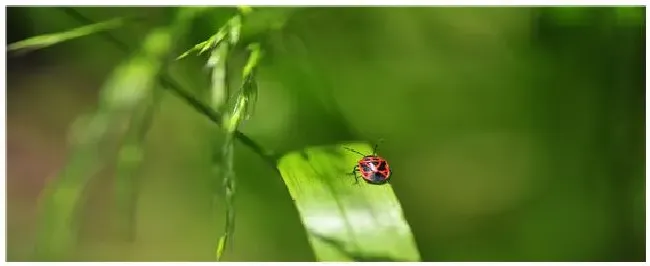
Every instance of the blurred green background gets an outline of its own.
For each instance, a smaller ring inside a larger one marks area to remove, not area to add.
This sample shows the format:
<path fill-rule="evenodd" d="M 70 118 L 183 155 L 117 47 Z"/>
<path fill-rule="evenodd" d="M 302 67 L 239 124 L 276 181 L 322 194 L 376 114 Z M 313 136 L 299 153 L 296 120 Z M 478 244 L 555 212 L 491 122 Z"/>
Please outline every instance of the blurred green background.
<path fill-rule="evenodd" d="M 263 41 L 266 52 L 260 71 L 259 98 L 254 116 L 240 129 L 265 147 L 281 153 L 303 147 L 352 140 L 374 141 L 384 139 L 379 153 L 389 160 L 394 171 L 392 184 L 409 221 L 424 261 L 645 261 L 644 88 L 645 7 L 513 8 L 447 8 L 441 7 L 397 8 L 352 8 L 266 8 L 252 14 L 256 23 L 247 29 Z M 102 172 L 90 185 L 74 260 L 109 261 L 212 261 L 214 246 L 223 226 L 223 202 L 216 213 L 210 208 L 215 187 L 210 177 L 209 121 L 165 90 L 146 142 L 146 159 L 142 171 L 136 242 L 129 243 L 116 238 L 112 218 L 111 169 Z M 9 261 L 33 260 L 38 196 L 44 185 L 65 163 L 69 128 L 76 117 L 94 110 L 101 84 L 115 65 L 128 56 L 96 34 L 23 55 L 8 54 L 7 121 L 8 166 L 7 183 L 7 249 Z M 238 145 L 236 165 L 238 177 L 237 224 L 234 245 L 228 261 L 314 261 L 297 213 L 280 176 L 244 145 Z M 82 25 L 56 7 L 7 8 L 7 36 L 9 44 L 39 34 L 63 31 Z M 143 36 L 156 25 L 163 25 L 171 20 L 174 8 L 142 7 L 76 8 L 81 13 L 97 21 L 125 15 L 139 15 L 143 20 L 110 32 L 134 48 L 139 46 Z M 205 57 L 193 57 L 170 65 L 169 74 L 198 96 L 208 89 L 209 73 L 204 67 Z M 221 8 L 200 17 L 188 38 L 181 41 L 178 54 L 212 35 L 235 9 Z"/>

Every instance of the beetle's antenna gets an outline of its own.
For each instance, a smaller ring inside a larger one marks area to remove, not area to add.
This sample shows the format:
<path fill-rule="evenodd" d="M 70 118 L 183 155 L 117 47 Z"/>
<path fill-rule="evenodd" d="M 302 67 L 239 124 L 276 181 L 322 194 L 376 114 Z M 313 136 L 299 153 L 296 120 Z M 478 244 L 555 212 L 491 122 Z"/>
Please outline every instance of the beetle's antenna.
<path fill-rule="evenodd" d="M 375 155 L 377 155 L 377 151 L 379 143 L 383 142 L 383 138 L 381 139 L 379 139 L 377 143 L 374 145 L 373 152 L 372 154 Z"/>
<path fill-rule="evenodd" d="M 363 156 L 367 156 L 357 151 L 347 147 L 343 147 L 343 148 L 347 149 L 347 150 L 358 154 Z"/>

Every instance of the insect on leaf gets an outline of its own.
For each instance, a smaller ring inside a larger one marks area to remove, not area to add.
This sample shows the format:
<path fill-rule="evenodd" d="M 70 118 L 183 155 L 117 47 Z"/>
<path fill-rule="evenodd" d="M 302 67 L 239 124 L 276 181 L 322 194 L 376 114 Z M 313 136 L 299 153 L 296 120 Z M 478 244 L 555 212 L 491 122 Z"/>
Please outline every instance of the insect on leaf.
<path fill-rule="evenodd" d="M 368 144 L 355 143 L 347 145 L 323 147 L 311 147 L 299 152 L 293 152 L 282 157 L 279 161 L 278 167 L 299 212 L 303 224 L 306 228 L 309 240 L 318 261 L 419 261 L 420 257 L 409 225 L 403 215 L 400 203 L 394 193 L 390 184 L 376 185 L 367 184 L 362 179 L 355 185 L 355 178 L 349 174 L 361 156 L 347 151 L 342 147 L 348 147 L 369 155 L 372 149 Z"/>

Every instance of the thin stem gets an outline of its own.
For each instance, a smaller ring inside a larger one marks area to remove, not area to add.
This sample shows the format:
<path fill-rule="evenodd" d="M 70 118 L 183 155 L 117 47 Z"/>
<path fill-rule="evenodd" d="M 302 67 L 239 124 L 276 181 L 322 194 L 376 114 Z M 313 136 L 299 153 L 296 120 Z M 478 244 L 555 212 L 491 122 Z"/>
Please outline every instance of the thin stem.
<path fill-rule="evenodd" d="M 221 261 L 224 253 L 226 251 L 227 247 L 232 245 L 232 238 L 235 228 L 235 212 L 234 201 L 236 189 L 234 162 L 234 154 L 233 135 L 227 133 L 226 138 L 222 148 L 223 172 L 224 173 L 223 180 L 223 187 L 225 191 L 226 219 L 224 234 L 219 239 L 216 254 L 217 261 Z"/>
<path fill-rule="evenodd" d="M 162 72 L 159 77 L 159 81 L 162 87 L 171 91 L 200 113 L 206 116 L 214 123 L 221 127 L 222 123 L 221 114 L 203 103 L 188 92 L 180 88 L 181 86 L 168 76 L 167 72 Z M 247 146 L 254 152 L 264 159 L 264 161 L 275 169 L 277 157 L 273 152 L 265 150 L 263 147 L 253 140 L 238 130 L 234 134 L 236 139 L 237 139 L 243 144 Z M 103 32 L 99 34 L 108 41 L 124 52 L 128 52 L 130 49 L 128 45 L 118 39 L 108 32 Z M 74 19 L 85 24 L 91 24 L 95 22 L 81 14 L 73 8 L 67 7 L 62 7 L 63 11 Z"/>

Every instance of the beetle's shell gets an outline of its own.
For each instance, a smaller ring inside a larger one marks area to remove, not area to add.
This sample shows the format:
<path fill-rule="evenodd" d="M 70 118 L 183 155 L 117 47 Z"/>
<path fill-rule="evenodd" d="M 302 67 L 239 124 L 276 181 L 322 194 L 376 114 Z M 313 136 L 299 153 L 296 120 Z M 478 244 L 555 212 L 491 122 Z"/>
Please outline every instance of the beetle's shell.
<path fill-rule="evenodd" d="M 374 155 L 363 157 L 358 163 L 358 168 L 361 175 L 364 180 L 369 183 L 374 184 L 382 184 L 386 182 L 390 177 L 391 173 L 390 167 L 387 161 L 379 156 Z"/>

